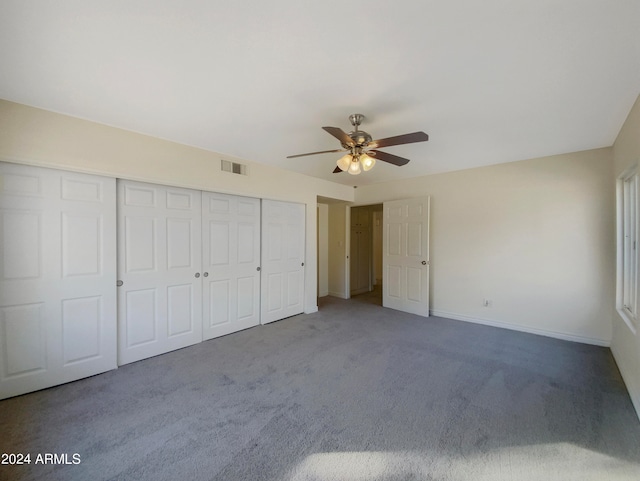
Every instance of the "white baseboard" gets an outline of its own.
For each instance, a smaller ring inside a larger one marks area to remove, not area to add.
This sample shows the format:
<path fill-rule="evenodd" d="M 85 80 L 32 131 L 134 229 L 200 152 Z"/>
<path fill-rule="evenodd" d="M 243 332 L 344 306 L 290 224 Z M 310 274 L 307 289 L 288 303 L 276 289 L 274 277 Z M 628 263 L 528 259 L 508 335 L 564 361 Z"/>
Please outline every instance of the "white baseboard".
<path fill-rule="evenodd" d="M 478 318 L 437 310 L 430 310 L 430 315 L 451 319 L 480 324 L 534 334 L 575 342 L 606 347 L 610 347 L 612 341 L 581 336 L 543 329 L 534 328 L 498 321 Z"/>
<path fill-rule="evenodd" d="M 349 297 L 346 297 L 344 293 L 332 291 L 329 291 L 329 296 L 335 297 L 343 299 L 349 299 Z"/>

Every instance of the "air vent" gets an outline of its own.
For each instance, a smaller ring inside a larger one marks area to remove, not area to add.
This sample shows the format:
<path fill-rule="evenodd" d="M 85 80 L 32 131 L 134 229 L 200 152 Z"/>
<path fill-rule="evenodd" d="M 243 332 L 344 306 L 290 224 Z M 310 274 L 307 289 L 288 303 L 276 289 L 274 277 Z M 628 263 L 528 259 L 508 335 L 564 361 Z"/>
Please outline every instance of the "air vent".
<path fill-rule="evenodd" d="M 229 161 L 222 159 L 221 162 L 221 170 L 225 172 L 233 173 L 234 174 L 247 175 L 247 166 L 243 164 L 238 163 Z"/>

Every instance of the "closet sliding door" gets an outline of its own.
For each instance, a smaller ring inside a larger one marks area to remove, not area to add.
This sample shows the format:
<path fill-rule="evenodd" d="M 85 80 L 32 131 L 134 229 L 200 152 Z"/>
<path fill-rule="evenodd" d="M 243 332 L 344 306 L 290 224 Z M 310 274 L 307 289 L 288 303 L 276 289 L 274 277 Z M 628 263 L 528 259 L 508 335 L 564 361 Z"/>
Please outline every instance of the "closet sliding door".
<path fill-rule="evenodd" d="M 120 365 L 125 364 L 202 342 L 201 221 L 201 192 L 192 190 L 126 181 L 118 181 L 118 361 Z"/>
<path fill-rule="evenodd" d="M 204 192 L 202 196 L 203 256 L 203 338 L 209 339 L 258 325 L 260 320 L 260 199 Z"/>
<path fill-rule="evenodd" d="M 115 180 L 110 178 L 0 162 L 0 399 L 68 382 L 116 368 L 116 237 Z"/>

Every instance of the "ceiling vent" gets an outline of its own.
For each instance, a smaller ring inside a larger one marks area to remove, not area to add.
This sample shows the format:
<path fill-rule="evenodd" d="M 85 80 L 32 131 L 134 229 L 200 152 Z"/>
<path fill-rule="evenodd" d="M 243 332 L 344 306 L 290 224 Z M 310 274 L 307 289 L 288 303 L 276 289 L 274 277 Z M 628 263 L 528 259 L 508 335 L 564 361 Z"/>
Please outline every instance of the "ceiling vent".
<path fill-rule="evenodd" d="M 233 173 L 234 174 L 247 175 L 247 165 L 238 163 L 222 159 L 221 162 L 221 170 L 225 172 Z"/>

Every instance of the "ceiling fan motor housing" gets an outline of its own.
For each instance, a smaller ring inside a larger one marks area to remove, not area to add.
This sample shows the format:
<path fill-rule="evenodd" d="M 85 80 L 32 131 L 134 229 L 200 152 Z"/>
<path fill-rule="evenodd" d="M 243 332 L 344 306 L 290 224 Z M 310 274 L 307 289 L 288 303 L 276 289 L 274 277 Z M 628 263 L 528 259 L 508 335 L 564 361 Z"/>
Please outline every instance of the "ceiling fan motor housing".
<path fill-rule="evenodd" d="M 372 141 L 372 136 L 364 131 L 357 130 L 349 133 L 349 137 L 353 140 L 354 146 L 362 147 Z M 342 144 L 344 148 L 350 149 L 353 146 Z"/>
<path fill-rule="evenodd" d="M 372 136 L 366 132 L 359 130 L 359 125 L 361 124 L 365 117 L 363 114 L 351 114 L 349 117 L 350 122 L 355 129 L 348 134 L 352 140 L 354 144 L 353 146 L 342 143 L 343 147 L 349 149 L 353 147 L 363 147 L 367 144 L 372 141 Z"/>

